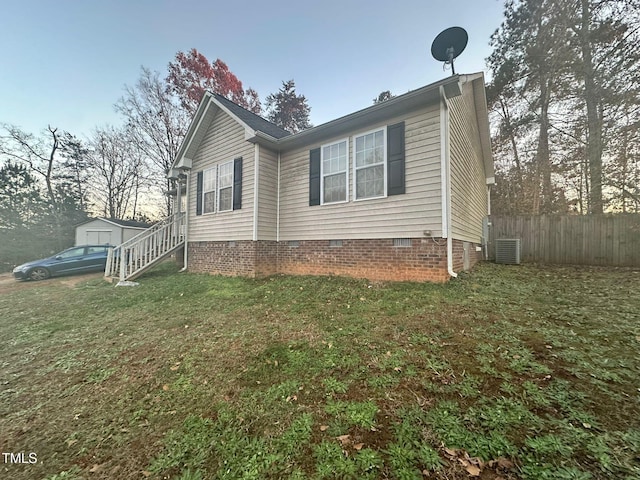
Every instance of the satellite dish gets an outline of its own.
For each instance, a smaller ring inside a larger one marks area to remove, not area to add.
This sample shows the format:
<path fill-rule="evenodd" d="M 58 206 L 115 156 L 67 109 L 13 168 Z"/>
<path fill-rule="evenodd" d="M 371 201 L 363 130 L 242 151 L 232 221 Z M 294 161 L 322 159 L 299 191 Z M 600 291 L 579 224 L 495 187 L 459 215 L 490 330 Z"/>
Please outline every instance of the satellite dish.
<path fill-rule="evenodd" d="M 445 62 L 445 65 L 451 65 L 452 69 L 452 75 L 455 75 L 454 60 L 456 58 L 464 51 L 468 41 L 468 34 L 462 27 L 451 27 L 441 32 L 434 40 L 431 47 L 432 56 L 437 60 Z"/>

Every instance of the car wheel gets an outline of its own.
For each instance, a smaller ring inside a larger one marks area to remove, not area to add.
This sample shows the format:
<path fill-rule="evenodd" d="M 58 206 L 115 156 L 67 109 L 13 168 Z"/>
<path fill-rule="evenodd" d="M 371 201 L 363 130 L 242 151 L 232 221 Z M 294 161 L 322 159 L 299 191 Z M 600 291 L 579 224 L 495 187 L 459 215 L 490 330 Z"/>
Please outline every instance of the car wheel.
<path fill-rule="evenodd" d="M 37 267 L 30 272 L 29 277 L 30 279 L 35 281 L 39 280 L 43 280 L 49 278 L 50 275 L 48 270 L 44 268 L 40 267 Z"/>

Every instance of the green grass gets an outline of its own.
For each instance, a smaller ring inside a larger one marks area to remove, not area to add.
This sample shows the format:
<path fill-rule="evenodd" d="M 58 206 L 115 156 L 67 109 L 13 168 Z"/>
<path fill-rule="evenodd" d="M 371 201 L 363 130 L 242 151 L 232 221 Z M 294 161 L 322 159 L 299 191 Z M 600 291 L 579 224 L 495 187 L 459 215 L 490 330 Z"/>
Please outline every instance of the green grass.
<path fill-rule="evenodd" d="M 484 470 L 482 478 L 527 479 L 640 479 L 640 271 L 631 269 L 482 265 L 448 284 L 380 283 L 333 277 L 278 277 L 256 280 L 179 273 L 168 263 L 142 278 L 137 288 L 117 288 L 96 279 L 71 288 L 58 282 L 43 282 L 0 294 L 0 442 L 3 452 L 36 452 L 38 464 L 0 464 L 1 476 L 18 479 L 296 479 L 469 478 L 475 467 Z"/>

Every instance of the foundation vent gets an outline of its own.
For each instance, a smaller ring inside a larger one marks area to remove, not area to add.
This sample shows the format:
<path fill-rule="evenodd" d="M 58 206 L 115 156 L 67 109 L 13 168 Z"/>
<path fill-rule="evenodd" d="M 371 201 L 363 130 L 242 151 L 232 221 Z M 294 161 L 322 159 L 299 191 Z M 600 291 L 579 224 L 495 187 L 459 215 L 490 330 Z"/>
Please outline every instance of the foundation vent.
<path fill-rule="evenodd" d="M 412 245 L 412 239 L 410 238 L 397 238 L 393 239 L 393 246 L 396 247 L 411 247 Z"/>

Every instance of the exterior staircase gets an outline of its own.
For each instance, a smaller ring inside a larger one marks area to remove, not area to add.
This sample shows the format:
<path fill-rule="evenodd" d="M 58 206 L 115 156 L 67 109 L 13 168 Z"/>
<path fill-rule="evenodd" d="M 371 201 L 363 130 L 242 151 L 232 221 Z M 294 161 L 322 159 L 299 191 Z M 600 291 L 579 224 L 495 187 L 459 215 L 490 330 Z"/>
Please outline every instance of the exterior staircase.
<path fill-rule="evenodd" d="M 113 248 L 109 251 L 105 270 L 105 278 L 111 281 L 125 282 L 133 280 L 144 272 L 156 265 L 161 261 L 184 246 L 185 240 L 184 232 L 185 212 L 177 212 L 155 224 L 153 226 L 120 245 Z"/>

